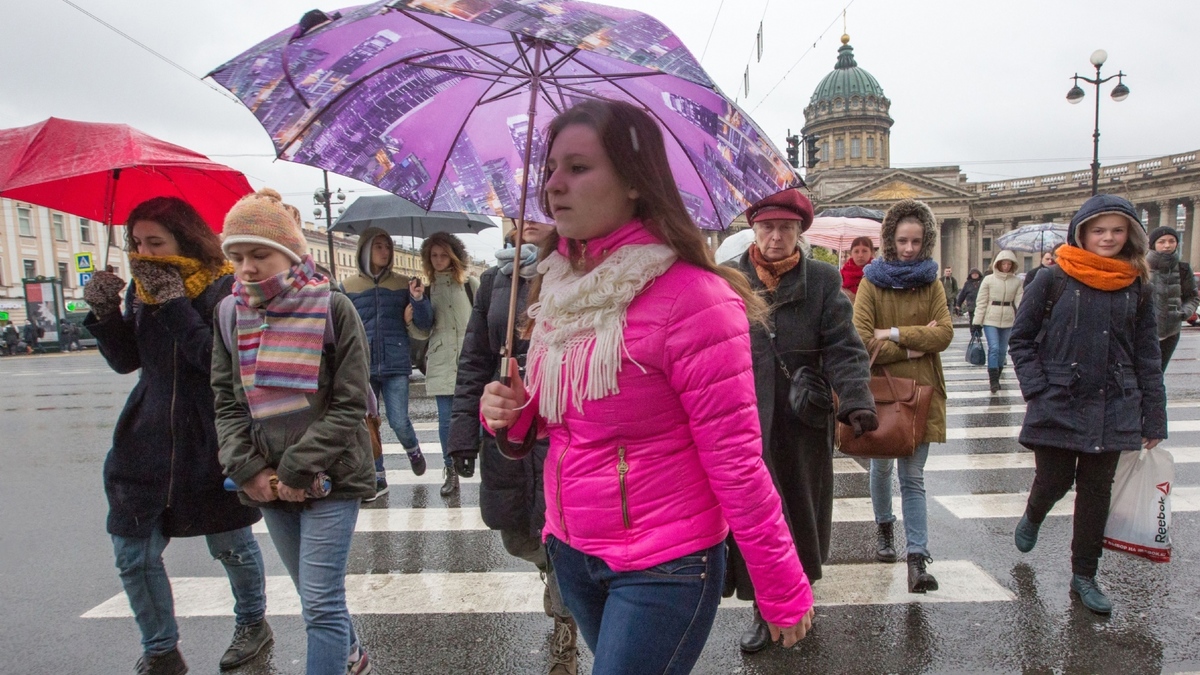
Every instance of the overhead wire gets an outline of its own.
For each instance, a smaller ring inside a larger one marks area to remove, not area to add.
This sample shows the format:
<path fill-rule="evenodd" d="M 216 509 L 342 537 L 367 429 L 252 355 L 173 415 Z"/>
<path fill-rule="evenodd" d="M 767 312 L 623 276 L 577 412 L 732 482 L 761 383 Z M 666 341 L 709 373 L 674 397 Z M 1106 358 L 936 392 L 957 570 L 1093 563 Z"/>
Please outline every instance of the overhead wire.
<path fill-rule="evenodd" d="M 829 30 L 836 25 L 838 18 L 844 18 L 846 12 L 850 6 L 854 4 L 855 0 L 850 0 L 839 12 L 837 16 L 830 23 L 818 36 L 811 45 L 791 66 L 780 79 L 779 81 L 775 83 L 763 98 L 749 111 L 751 115 L 760 107 L 787 78 L 809 53 L 811 53 Z"/>
<path fill-rule="evenodd" d="M 724 4 L 724 0 L 721 0 L 720 2 L 704 47 L 700 60 L 700 64 L 702 65 L 710 44 Z"/>
<path fill-rule="evenodd" d="M 225 98 L 241 106 L 242 102 L 226 91 L 192 72 L 183 66 L 162 54 L 77 4 L 71 0 L 61 0 L 66 4 L 164 62 L 220 94 Z"/>

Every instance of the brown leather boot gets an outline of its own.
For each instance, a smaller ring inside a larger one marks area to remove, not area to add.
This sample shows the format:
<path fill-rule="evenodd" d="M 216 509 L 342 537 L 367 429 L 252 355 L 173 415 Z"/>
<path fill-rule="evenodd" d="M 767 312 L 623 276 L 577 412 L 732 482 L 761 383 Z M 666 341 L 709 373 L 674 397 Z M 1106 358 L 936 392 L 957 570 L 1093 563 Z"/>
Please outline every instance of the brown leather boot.
<path fill-rule="evenodd" d="M 555 625 L 549 662 L 550 664 L 549 675 L 577 675 L 578 663 L 577 634 L 577 626 L 572 617 L 555 617 Z"/>

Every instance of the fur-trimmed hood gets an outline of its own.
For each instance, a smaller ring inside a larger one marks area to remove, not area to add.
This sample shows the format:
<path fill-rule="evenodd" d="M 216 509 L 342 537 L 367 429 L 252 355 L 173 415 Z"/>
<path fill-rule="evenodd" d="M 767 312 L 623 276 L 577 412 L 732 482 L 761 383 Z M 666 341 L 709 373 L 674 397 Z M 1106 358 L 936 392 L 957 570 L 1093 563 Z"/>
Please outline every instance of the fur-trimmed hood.
<path fill-rule="evenodd" d="M 896 228 L 901 221 L 911 218 L 915 218 L 921 223 L 924 230 L 922 244 L 921 259 L 931 258 L 937 237 L 937 224 L 933 213 L 929 206 L 923 202 L 911 199 L 905 199 L 894 204 L 886 212 L 881 230 L 881 257 L 888 261 L 897 261 L 898 257 L 895 242 Z"/>

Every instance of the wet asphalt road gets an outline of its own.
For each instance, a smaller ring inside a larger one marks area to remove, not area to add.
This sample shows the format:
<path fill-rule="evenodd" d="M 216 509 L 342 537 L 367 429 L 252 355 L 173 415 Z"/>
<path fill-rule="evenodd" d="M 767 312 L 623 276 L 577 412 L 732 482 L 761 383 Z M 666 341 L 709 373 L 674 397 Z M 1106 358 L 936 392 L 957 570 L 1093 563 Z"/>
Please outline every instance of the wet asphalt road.
<path fill-rule="evenodd" d="M 1108 620 L 1093 615 L 1068 598 L 1070 517 L 1051 516 L 1033 553 L 1020 555 L 1011 544 L 1016 515 L 1004 515 L 1004 504 L 972 512 L 985 494 L 1014 494 L 1028 489 L 1034 470 L 1019 465 L 1020 447 L 1007 427 L 1020 426 L 1020 398 L 1009 370 L 1004 396 L 988 400 L 985 370 L 962 367 L 966 330 L 962 328 L 944 358 L 951 392 L 949 426 L 960 438 L 932 447 L 930 463 L 945 462 L 927 475 L 932 571 L 954 602 L 922 602 L 880 579 L 903 567 L 873 564 L 873 525 L 862 517 L 868 475 L 840 462 L 831 571 L 815 588 L 820 601 L 815 632 L 797 648 L 742 655 L 735 644 L 751 610 L 743 606 L 722 608 L 696 673 L 933 673 L 988 672 L 1148 673 L 1200 671 L 1200 510 L 1175 511 L 1173 561 L 1165 565 L 1106 551 L 1099 578 L 1117 606 Z M 0 358 L 0 673 L 126 673 L 140 654 L 138 632 L 131 617 L 81 618 L 88 613 L 106 616 L 127 612 L 106 532 L 101 469 L 115 419 L 136 377 L 113 374 L 94 350 L 82 354 Z M 425 582 L 393 597 L 377 591 L 374 609 L 355 613 L 357 628 L 381 673 L 545 673 L 551 623 L 540 611 L 540 592 L 504 604 L 503 589 L 529 585 L 530 566 L 505 554 L 497 534 L 471 526 L 478 502 L 478 483 L 465 483 L 458 498 L 443 500 L 438 493 L 436 454 L 428 450 L 431 470 L 425 483 L 410 485 L 394 479 L 391 493 L 368 508 L 396 517 L 365 529 L 363 517 L 352 547 L 351 578 Z M 229 611 L 206 609 L 204 593 L 187 592 L 191 583 L 229 595 L 222 572 L 199 539 L 178 539 L 167 548 L 167 566 L 176 586 L 182 650 L 194 673 L 213 673 L 234 627 Z M 1200 329 L 1186 329 L 1167 378 L 1171 422 L 1197 431 L 1173 431 L 1164 447 L 1177 452 L 1176 490 L 1200 489 Z M 268 605 L 277 640 L 269 654 L 237 673 L 302 673 L 304 624 L 275 594 Z M 422 443 L 436 442 L 432 400 L 412 403 Z M 258 534 L 271 576 L 285 575 L 267 535 Z M 964 468 L 962 455 L 998 454 L 996 468 Z M 399 478 L 408 468 L 403 455 L 388 455 L 387 466 Z M 474 601 L 483 612 L 452 611 Z M 590 656 L 582 649 L 581 673 L 589 672 Z"/>

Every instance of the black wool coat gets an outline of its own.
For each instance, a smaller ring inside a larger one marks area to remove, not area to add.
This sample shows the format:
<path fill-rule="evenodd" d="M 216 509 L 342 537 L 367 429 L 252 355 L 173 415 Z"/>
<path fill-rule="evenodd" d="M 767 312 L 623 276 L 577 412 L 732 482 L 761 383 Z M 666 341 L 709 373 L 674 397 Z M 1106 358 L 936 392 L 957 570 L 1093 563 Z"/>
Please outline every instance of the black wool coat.
<path fill-rule="evenodd" d="M 133 538 L 149 538 L 153 522 L 161 517 L 162 533 L 169 537 L 188 537 L 223 532 L 251 525 L 262 517 L 257 509 L 241 505 L 236 493 L 224 491 L 215 424 L 214 396 L 210 381 L 214 307 L 231 292 L 233 276 L 220 277 L 193 301 L 182 297 L 156 306 L 144 305 L 131 290 L 126 297 L 126 312 L 99 319 L 93 312 L 84 320 L 108 363 L 119 374 L 142 371 L 114 428 L 113 445 L 104 463 L 104 482 L 110 508 L 106 527 L 111 534 Z"/>
<path fill-rule="evenodd" d="M 449 450 L 457 456 L 474 457 L 482 453 L 479 469 L 481 474 L 480 501 L 481 516 L 488 527 L 497 530 L 540 532 L 544 524 L 545 502 L 542 479 L 543 467 L 549 447 L 549 439 L 538 440 L 529 456 L 519 461 L 510 460 L 501 455 L 492 436 L 482 430 L 479 418 L 479 404 L 485 385 L 500 378 L 501 354 L 505 342 L 512 276 L 501 273 L 498 267 L 492 267 L 482 274 L 459 359 L 449 438 Z M 520 278 L 517 305 L 518 317 L 524 313 L 530 281 Z M 522 364 L 529 345 L 527 340 L 518 340 L 514 346 L 514 354 Z"/>
<path fill-rule="evenodd" d="M 770 332 L 757 326 L 751 329 L 751 347 L 760 422 L 763 436 L 764 460 L 774 480 L 806 575 L 813 581 L 822 578 L 822 565 L 829 557 L 834 484 L 833 465 L 833 419 L 828 419 L 825 428 L 808 427 L 792 413 L 788 399 L 791 381 L 780 366 L 777 351 L 791 373 L 806 364 L 822 375 L 840 399 L 836 417 L 845 423 L 853 410 L 876 409 L 869 388 L 869 357 L 853 323 L 853 307 L 842 291 L 839 270 L 826 263 L 801 257 L 799 265 L 783 276 L 774 293 L 766 291 L 746 253 L 736 265 L 757 292 L 763 293 L 770 307 L 775 344 L 773 348 Z M 740 555 L 733 546 L 730 564 L 739 599 L 753 599 L 753 588 Z"/>
<path fill-rule="evenodd" d="M 1142 438 L 1163 439 L 1167 437 L 1166 400 L 1154 311 L 1147 284 L 1137 281 L 1125 289 L 1110 292 L 1094 289 L 1068 276 L 1056 266 L 1038 274 L 1025 292 L 1010 336 L 1009 349 L 1027 408 L 1019 440 L 1022 445 L 1048 447 L 1090 453 L 1138 450 Z M 1043 322 L 1046 300 L 1056 279 L 1066 277 L 1066 283 L 1048 318 Z M 1037 340 L 1045 322 L 1045 336 Z"/>

